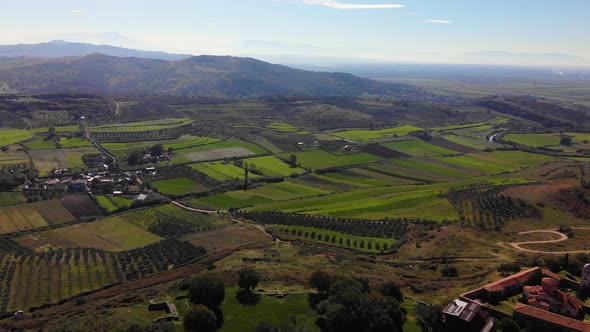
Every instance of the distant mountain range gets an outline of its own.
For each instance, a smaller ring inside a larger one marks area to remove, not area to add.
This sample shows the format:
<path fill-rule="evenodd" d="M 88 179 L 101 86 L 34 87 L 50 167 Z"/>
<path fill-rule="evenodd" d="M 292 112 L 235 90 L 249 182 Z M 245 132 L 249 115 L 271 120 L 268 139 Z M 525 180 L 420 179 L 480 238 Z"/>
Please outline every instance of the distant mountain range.
<path fill-rule="evenodd" d="M 136 57 L 150 59 L 157 59 L 173 61 L 184 59 L 193 56 L 185 54 L 174 54 L 156 51 L 147 51 L 124 48 L 106 45 L 97 45 L 85 43 L 75 43 L 59 40 L 55 40 L 46 43 L 30 44 L 4 45 L 0 45 L 0 57 L 9 58 L 27 57 L 30 58 L 58 58 L 76 56 L 84 56 L 97 53 L 119 57 Z"/>
<path fill-rule="evenodd" d="M 4 91 L 32 93 L 76 92 L 113 95 L 120 94 L 186 95 L 213 96 L 235 98 L 250 98 L 279 95 L 324 96 L 357 96 L 365 93 L 395 96 L 421 94 L 422 90 L 412 85 L 385 83 L 341 73 L 315 72 L 276 65 L 254 59 L 223 56 L 196 56 L 174 61 L 133 57 L 117 57 L 97 53 L 84 56 L 75 56 L 53 59 L 27 58 L 6 58 L 0 61 L 0 85 Z M 67 49 L 71 45 L 63 44 Z"/>

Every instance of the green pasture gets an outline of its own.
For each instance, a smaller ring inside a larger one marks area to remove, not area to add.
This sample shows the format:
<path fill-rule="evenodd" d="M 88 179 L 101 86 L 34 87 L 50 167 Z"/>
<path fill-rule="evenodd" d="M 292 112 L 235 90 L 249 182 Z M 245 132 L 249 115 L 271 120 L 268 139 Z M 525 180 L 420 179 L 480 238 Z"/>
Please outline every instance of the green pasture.
<path fill-rule="evenodd" d="M 97 199 L 100 204 L 106 208 L 108 212 L 112 212 L 120 209 L 129 207 L 133 203 L 132 199 L 116 196 L 109 197 L 101 195 L 102 196 L 96 196 Z"/>
<path fill-rule="evenodd" d="M 90 128 L 91 131 L 98 132 L 135 132 L 168 129 L 175 128 L 190 124 L 194 121 L 188 118 L 167 118 L 169 119 L 155 120 L 143 121 L 111 124 L 100 126 Z"/>
<path fill-rule="evenodd" d="M 33 138 L 30 132 L 26 130 L 12 129 L 8 129 L 0 129 L 0 146 L 4 146 L 19 142 Z"/>
<path fill-rule="evenodd" d="M 444 135 L 443 138 L 454 143 L 458 144 L 475 149 L 479 150 L 483 150 L 489 147 L 494 147 L 493 143 L 485 141 L 484 137 L 480 138 L 476 138 L 454 135 Z"/>
<path fill-rule="evenodd" d="M 318 169 L 322 169 L 336 167 L 341 167 L 373 162 L 381 160 L 379 157 L 366 153 L 361 153 L 337 155 L 321 150 L 317 150 L 313 151 L 296 153 L 297 161 L 298 164 L 305 168 Z M 287 159 L 290 154 L 285 154 L 280 156 Z"/>
<path fill-rule="evenodd" d="M 560 141 L 563 136 L 567 136 L 571 137 L 573 143 L 581 143 L 585 141 L 590 141 L 590 134 L 586 133 L 567 132 L 562 135 L 558 133 L 532 134 L 509 134 L 504 137 L 505 140 L 519 144 L 529 146 L 535 147 L 546 146 L 560 146 Z"/>
<path fill-rule="evenodd" d="M 255 305 L 244 305 L 239 303 L 236 298 L 237 288 L 228 288 L 226 291 L 226 296 L 221 308 L 224 315 L 224 322 L 219 332 L 231 332 L 254 331 L 259 324 L 265 322 L 278 326 L 282 326 L 289 323 L 294 315 L 298 327 L 304 327 L 312 331 L 319 331 L 319 328 L 315 325 L 316 315 L 314 310 L 309 306 L 307 293 L 298 293 L 290 294 L 281 299 L 273 297 L 262 295 L 260 301 Z"/>
<path fill-rule="evenodd" d="M 459 129 L 469 128 L 478 127 L 486 125 L 486 123 L 484 122 L 476 122 L 478 123 L 473 123 L 454 125 L 435 127 L 431 128 L 432 130 L 441 131 L 449 131 Z"/>
<path fill-rule="evenodd" d="M 444 148 L 427 143 L 421 140 L 408 140 L 404 141 L 383 143 L 382 145 L 393 150 L 412 156 L 417 157 L 423 157 L 440 155 L 444 155 L 457 154 L 457 152 Z"/>
<path fill-rule="evenodd" d="M 287 123 L 283 122 L 274 122 L 270 124 L 265 127 L 276 131 L 289 132 L 295 132 L 300 131 L 299 128 L 293 126 Z"/>
<path fill-rule="evenodd" d="M 79 125 L 74 125 L 70 126 L 54 126 L 56 133 L 70 133 L 77 132 L 81 131 Z M 33 134 L 44 133 L 48 133 L 49 131 L 49 127 L 41 127 L 39 128 L 29 129 L 29 132 Z"/>
<path fill-rule="evenodd" d="M 83 138 L 76 138 L 72 137 L 74 138 L 61 138 L 59 142 L 60 146 L 63 148 L 86 147 L 93 146 L 93 145 L 90 141 Z"/>
<path fill-rule="evenodd" d="M 383 244 L 387 244 L 387 248 L 392 248 L 397 241 L 392 238 L 382 238 L 370 237 L 356 236 L 344 233 L 327 230 L 318 228 L 297 226 L 277 225 L 271 225 L 266 227 L 277 237 L 290 240 L 300 240 L 351 249 L 358 251 L 373 253 L 379 253 L 383 251 L 375 249 L 375 244 L 379 244 L 379 248 L 383 248 Z M 314 238 L 296 235 L 292 235 L 292 230 L 311 233 L 315 231 L 316 237 Z M 325 241 L 324 238 L 326 235 L 330 237 L 330 241 Z M 322 234 L 322 240 L 318 240 L 317 235 Z M 346 240 L 350 238 L 350 246 L 348 246 Z M 365 243 L 362 249 L 360 245 L 361 241 Z M 338 239 L 343 238 L 343 242 L 341 245 Z M 368 242 L 372 244 L 371 248 L 367 247 Z M 335 243 L 331 240 L 336 238 Z M 354 245 L 355 240 L 357 245 L 355 247 Z M 290 231 L 287 233 L 284 231 L 286 230 Z"/>
<path fill-rule="evenodd" d="M 45 139 L 48 137 L 42 137 L 36 136 L 31 140 L 23 143 L 23 145 L 27 148 L 32 150 L 51 149 L 55 149 L 56 145 L 53 140 L 49 139 Z"/>
<path fill-rule="evenodd" d="M 183 178 L 176 178 L 164 180 L 156 181 L 152 183 L 153 187 L 157 188 L 160 193 L 166 194 L 170 194 L 181 195 L 195 192 L 199 192 L 204 191 L 208 189 L 207 187 L 191 179 L 182 177 Z"/>
<path fill-rule="evenodd" d="M 417 127 L 409 125 L 385 129 L 373 130 L 350 130 L 334 132 L 332 134 L 342 138 L 358 142 L 366 142 L 380 139 L 388 137 L 400 136 L 404 136 L 410 133 L 416 131 L 420 131 L 424 129 Z"/>

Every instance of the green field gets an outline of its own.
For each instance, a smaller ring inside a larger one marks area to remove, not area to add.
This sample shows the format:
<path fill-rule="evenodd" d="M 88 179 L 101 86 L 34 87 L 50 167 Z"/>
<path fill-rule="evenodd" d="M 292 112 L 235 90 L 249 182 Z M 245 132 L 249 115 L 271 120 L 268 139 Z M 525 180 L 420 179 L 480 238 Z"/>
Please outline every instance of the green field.
<path fill-rule="evenodd" d="M 191 124 L 193 120 L 186 118 L 170 118 L 168 119 L 156 120 L 133 122 L 112 124 L 90 128 L 90 131 L 97 132 L 135 132 L 166 129 L 175 128 L 186 125 Z"/>
<path fill-rule="evenodd" d="M 62 138 L 59 142 L 60 146 L 63 148 L 84 147 L 93 146 L 93 145 L 90 141 L 83 138 Z"/>
<path fill-rule="evenodd" d="M 478 127 L 486 125 L 486 123 L 484 122 L 480 122 L 476 123 L 473 123 L 456 125 L 452 125 L 439 127 L 435 127 L 431 128 L 432 130 L 443 131 L 447 131 L 459 129 L 471 128 Z"/>
<path fill-rule="evenodd" d="M 219 332 L 228 332 L 255 331 L 257 326 L 261 323 L 265 322 L 280 326 L 291 321 L 291 317 L 295 316 L 298 326 L 309 328 L 312 331 L 320 331 L 315 324 L 316 315 L 314 310 L 310 308 L 307 299 L 307 293 L 302 293 L 290 294 L 281 299 L 268 296 L 262 296 L 259 302 L 255 305 L 242 305 L 236 299 L 236 294 L 237 290 L 233 287 L 226 290 L 226 296 L 221 308 L 224 314 L 224 323 Z"/>
<path fill-rule="evenodd" d="M 284 212 L 290 212 L 310 214 L 329 215 L 340 217 L 367 219 L 376 219 L 403 217 L 421 218 L 435 220 L 454 219 L 458 217 L 456 210 L 447 200 L 437 195 L 445 191 L 446 186 L 433 186 L 429 187 L 419 186 L 406 186 L 356 189 L 345 192 L 295 200 L 264 204 L 248 209 L 253 211 L 276 210 Z"/>
<path fill-rule="evenodd" d="M 157 144 L 162 144 L 166 150 L 167 149 L 171 148 L 179 153 L 181 152 L 176 150 L 179 150 L 219 142 L 218 139 L 207 137 L 201 137 L 188 135 L 184 135 L 179 138 L 174 140 L 152 141 L 145 141 L 121 143 L 102 143 L 101 145 L 115 156 L 122 157 L 132 151 L 141 150 L 148 148 Z"/>
<path fill-rule="evenodd" d="M 106 208 L 108 212 L 112 212 L 120 209 L 130 207 L 133 202 L 133 200 L 127 198 L 115 196 L 109 197 L 101 195 L 96 197 L 99 203 Z"/>
<path fill-rule="evenodd" d="M 381 238 L 357 236 L 347 234 L 323 229 L 308 227 L 280 225 L 272 225 L 267 227 L 275 236 L 290 240 L 301 240 L 346 248 L 364 252 L 377 253 L 382 252 L 380 248 L 384 248 L 384 243 L 387 248 L 392 248 L 397 241 L 395 239 L 387 238 Z M 310 236 L 306 237 L 303 235 L 292 235 L 293 231 L 300 232 L 316 233 L 316 238 L 311 238 Z M 329 236 L 330 241 L 325 241 L 325 235 Z M 321 234 L 323 239 L 319 239 L 317 235 Z M 350 246 L 346 244 L 348 238 L 350 241 Z M 341 238 L 343 239 L 343 244 L 338 240 Z M 361 242 L 367 245 L 360 245 Z M 370 248 L 367 244 L 371 243 Z M 335 242 L 331 240 L 335 238 Z M 378 243 L 378 247 L 374 246 Z"/>
<path fill-rule="evenodd" d="M 29 149 L 55 149 L 56 145 L 53 140 L 47 140 L 47 137 L 42 137 L 36 136 L 31 140 L 24 143 L 23 144 Z"/>
<path fill-rule="evenodd" d="M 393 142 L 383 143 L 382 145 L 393 150 L 412 156 L 417 157 L 422 157 L 440 155 L 444 155 L 457 154 L 457 152 L 444 148 L 430 144 L 420 140 L 405 140 L 407 141 Z"/>
<path fill-rule="evenodd" d="M 81 157 L 88 154 L 99 154 L 100 152 L 96 148 L 90 147 L 82 147 L 80 148 L 56 149 L 32 150 L 30 151 L 30 155 L 33 161 L 35 168 L 39 170 L 41 175 L 45 175 L 54 169 L 65 168 L 82 169 L 85 165 Z"/>
<path fill-rule="evenodd" d="M 562 135 L 558 133 L 544 134 L 509 134 L 504 137 L 505 140 L 523 145 L 535 147 L 560 146 L 560 141 L 563 136 L 567 136 L 571 137 L 573 143 L 581 143 L 585 141 L 590 141 L 590 134 L 585 133 L 581 133 L 567 132 Z"/>
<path fill-rule="evenodd" d="M 207 187 L 193 180 L 184 177 L 182 178 L 176 178 L 164 180 L 156 181 L 152 183 L 153 187 L 157 188 L 159 193 L 180 195 L 196 192 L 204 191 L 208 189 Z"/>
<path fill-rule="evenodd" d="M 273 156 L 263 156 L 265 157 L 260 157 L 245 159 L 244 162 L 250 165 L 255 165 L 255 169 L 262 172 L 264 175 L 274 177 L 283 177 L 288 176 L 292 174 L 300 174 L 306 171 L 300 168 L 293 168 L 281 160 Z"/>
<path fill-rule="evenodd" d="M 73 125 L 71 126 L 54 126 L 56 133 L 70 133 L 79 132 L 81 128 L 77 125 Z M 42 127 L 38 128 L 31 129 L 28 131 L 34 134 L 43 133 L 48 133 L 49 131 L 49 127 Z"/>
<path fill-rule="evenodd" d="M 233 180 L 238 179 L 243 179 L 245 175 L 245 170 L 237 166 L 230 162 L 227 163 L 223 162 L 205 162 L 203 163 L 191 164 L 190 167 L 196 170 L 207 174 L 211 177 L 219 181 Z M 255 174 L 250 173 L 249 176 L 251 178 L 258 178 L 259 176 Z"/>
<path fill-rule="evenodd" d="M 475 149 L 479 150 L 483 150 L 489 147 L 494 147 L 494 143 L 488 142 L 483 138 L 476 138 L 454 135 L 444 135 L 443 138 L 454 143 L 458 144 Z"/>
<path fill-rule="evenodd" d="M 404 136 L 410 133 L 416 131 L 420 131 L 424 129 L 417 127 L 409 125 L 404 126 L 377 130 L 352 130 L 333 132 L 332 134 L 342 138 L 358 142 L 366 142 L 380 139 L 388 137 L 400 136 Z"/>
<path fill-rule="evenodd" d="M 373 162 L 381 160 L 379 157 L 366 153 L 361 153 L 337 155 L 321 150 L 307 152 L 297 153 L 296 154 L 298 164 L 305 168 L 318 169 L 323 169 L 335 167 L 341 167 Z M 282 158 L 288 158 L 290 154 L 281 155 Z"/>
<path fill-rule="evenodd" d="M 274 122 L 266 126 L 266 128 L 278 131 L 287 132 L 295 132 L 299 131 L 299 128 L 293 126 L 287 123 L 283 122 Z"/>
<path fill-rule="evenodd" d="M 30 132 L 25 130 L 13 129 L 0 128 L 0 146 L 6 146 L 15 143 L 30 139 L 32 136 Z"/>
<path fill-rule="evenodd" d="M 247 191 L 236 191 L 205 197 L 198 200 L 217 209 L 223 209 L 236 208 L 271 202 L 277 200 L 285 200 L 310 196 L 327 194 L 329 191 L 309 186 L 291 181 L 263 185 Z"/>
<path fill-rule="evenodd" d="M 524 167 L 536 166 L 556 159 L 548 156 L 518 151 L 495 151 L 488 153 L 484 152 L 471 154 L 462 156 L 448 157 L 434 157 L 438 160 L 448 164 L 480 171 L 486 174 L 490 174 L 514 171 Z"/>
<path fill-rule="evenodd" d="M 177 155 L 173 160 L 173 164 L 177 164 L 195 162 L 220 160 L 234 158 L 252 157 L 258 155 L 265 155 L 269 152 L 254 144 L 248 142 L 236 140 L 227 140 L 209 144 L 202 145 L 176 151 Z"/>

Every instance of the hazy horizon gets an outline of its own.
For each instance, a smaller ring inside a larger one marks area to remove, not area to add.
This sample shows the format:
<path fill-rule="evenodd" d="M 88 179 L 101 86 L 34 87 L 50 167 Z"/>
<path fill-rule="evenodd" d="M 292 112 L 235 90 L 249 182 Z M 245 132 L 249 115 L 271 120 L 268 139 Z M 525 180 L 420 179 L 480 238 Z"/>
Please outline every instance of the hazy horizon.
<path fill-rule="evenodd" d="M 54 1 L 50 3 L 37 0 L 0 0 L 3 10 L 0 14 L 0 28 L 13 33 L 0 36 L 0 44 L 36 43 L 57 40 L 103 44 L 129 48 L 177 53 L 246 56 L 254 56 L 266 60 L 292 57 L 313 62 L 319 59 L 374 62 L 455 63 L 516 65 L 590 66 L 590 46 L 587 42 L 586 31 L 590 31 L 590 23 L 584 18 L 590 6 L 587 1 L 577 0 L 556 6 L 552 1 L 521 1 L 518 5 L 506 0 L 485 3 L 461 0 L 444 3 L 435 0 L 407 1 L 358 0 L 354 1 L 310 0 L 246 0 L 242 1 L 218 0 L 189 1 L 175 0 L 164 3 L 141 2 L 134 0 L 124 2 L 106 1 Z"/>

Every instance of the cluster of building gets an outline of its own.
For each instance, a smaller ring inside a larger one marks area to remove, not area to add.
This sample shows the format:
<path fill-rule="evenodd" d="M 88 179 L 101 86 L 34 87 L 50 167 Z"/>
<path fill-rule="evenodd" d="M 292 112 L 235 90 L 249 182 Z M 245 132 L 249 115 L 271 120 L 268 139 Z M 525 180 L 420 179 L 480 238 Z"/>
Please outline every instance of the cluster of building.
<path fill-rule="evenodd" d="M 543 331 L 590 332 L 590 324 L 583 321 L 585 314 L 590 308 L 585 307 L 580 300 L 561 289 L 578 289 L 590 286 L 590 263 L 584 267 L 583 279 L 581 283 L 560 276 L 547 270 L 538 267 L 526 270 L 504 278 L 462 295 L 446 307 L 443 312 L 447 324 L 461 331 L 480 331 L 485 332 L 494 330 L 496 322 L 506 317 L 511 317 L 509 314 L 497 309 L 491 304 L 506 300 L 510 297 L 521 294 L 520 301 L 514 305 L 512 318 L 529 331 Z M 536 279 L 541 277 L 540 285 L 530 284 Z"/>
<path fill-rule="evenodd" d="M 102 194 L 137 194 L 142 192 L 143 188 L 143 182 L 140 176 L 134 175 L 127 173 L 114 174 L 106 172 L 79 174 L 73 175 L 70 169 L 62 169 L 54 171 L 53 177 L 45 179 L 34 180 L 25 182 L 24 191 L 41 191 L 45 190 L 50 191 L 85 192 L 90 192 Z"/>

